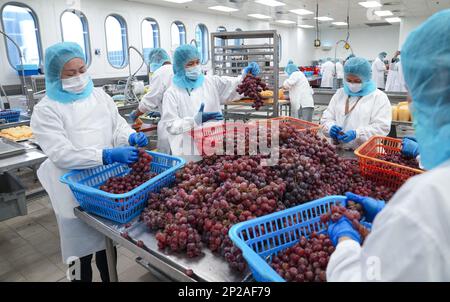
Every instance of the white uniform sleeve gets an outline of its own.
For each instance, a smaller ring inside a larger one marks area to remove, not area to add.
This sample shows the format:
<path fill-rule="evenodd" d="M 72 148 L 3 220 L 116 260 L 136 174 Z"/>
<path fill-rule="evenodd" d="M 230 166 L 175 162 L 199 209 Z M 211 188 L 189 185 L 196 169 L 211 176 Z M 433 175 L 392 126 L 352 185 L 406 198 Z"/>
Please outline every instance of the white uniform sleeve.
<path fill-rule="evenodd" d="M 338 244 L 335 250 L 330 258 L 327 268 L 327 281 L 332 282 L 342 282 L 346 281 L 351 282 L 356 282 L 361 281 L 361 247 L 359 243 L 353 240 L 347 240 Z"/>
<path fill-rule="evenodd" d="M 369 126 L 364 127 L 360 127 L 356 129 L 357 136 L 356 143 L 360 145 L 367 141 L 373 136 L 377 135 L 381 136 L 385 136 L 389 134 L 391 126 L 392 120 L 392 110 L 390 102 L 387 96 L 383 92 L 380 96 L 376 97 L 375 102 L 370 120 Z"/>
<path fill-rule="evenodd" d="M 76 148 L 69 139 L 67 133 L 64 128 L 64 123 L 60 115 L 48 107 L 42 107 L 36 106 L 31 118 L 31 128 L 39 144 L 44 152 L 48 157 L 58 168 L 71 170 L 74 169 L 85 169 L 95 167 L 103 164 L 102 155 L 103 150 L 89 147 L 85 148 Z"/>
<path fill-rule="evenodd" d="M 150 86 L 150 91 L 146 94 L 143 97 L 139 104 L 138 108 L 140 112 L 145 113 L 152 112 L 156 112 L 160 110 L 164 92 L 166 88 L 163 82 L 164 82 L 161 73 L 158 73 L 153 75 L 151 79 Z"/>
<path fill-rule="evenodd" d="M 104 97 L 109 109 L 110 109 L 110 114 L 113 120 L 114 129 L 113 132 L 113 146 L 115 147 L 129 145 L 128 140 L 130 135 L 135 132 L 130 126 L 127 122 L 119 113 L 118 109 L 113 100 L 110 96 L 103 92 L 101 97 Z"/>
<path fill-rule="evenodd" d="M 323 134 L 329 137 L 329 132 L 332 126 L 333 126 L 337 124 L 336 117 L 336 107 L 338 99 L 337 92 L 332 98 L 327 108 L 324 112 L 321 119 L 321 125 L 323 125 Z"/>
<path fill-rule="evenodd" d="M 383 63 L 384 62 L 380 60 L 376 62 L 375 66 L 377 70 L 381 72 L 386 71 L 386 65 Z"/>
<path fill-rule="evenodd" d="M 220 104 L 224 104 L 225 102 L 234 100 L 240 97 L 240 94 L 236 91 L 237 87 L 241 82 L 242 80 L 242 76 L 237 77 L 219 76 L 213 76 L 213 81 L 214 85 L 215 85 L 220 97 Z"/>
<path fill-rule="evenodd" d="M 296 85 L 300 80 L 300 75 L 299 77 L 298 73 L 293 73 L 288 79 L 284 81 L 283 86 L 286 89 L 290 89 Z"/>
<path fill-rule="evenodd" d="M 161 121 L 160 123 L 164 124 L 168 132 L 173 135 L 177 135 L 182 133 L 191 129 L 196 125 L 194 117 L 180 117 L 179 110 L 177 103 L 177 98 L 174 91 L 169 89 L 164 95 L 163 101 L 163 105 Z"/>

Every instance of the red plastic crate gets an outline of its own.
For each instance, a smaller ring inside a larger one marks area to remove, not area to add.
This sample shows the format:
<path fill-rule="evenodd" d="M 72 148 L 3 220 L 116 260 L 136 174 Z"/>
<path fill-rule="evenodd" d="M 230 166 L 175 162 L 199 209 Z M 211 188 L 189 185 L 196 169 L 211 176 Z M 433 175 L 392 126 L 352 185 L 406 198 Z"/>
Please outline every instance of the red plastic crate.
<path fill-rule="evenodd" d="M 378 159 L 380 155 L 397 153 L 401 152 L 402 145 L 402 140 L 388 137 L 374 136 L 356 150 L 355 149 L 355 154 L 358 158 L 360 168 L 362 175 L 381 184 L 392 188 L 396 190 L 406 182 L 409 178 L 425 172 L 421 170 Z"/>

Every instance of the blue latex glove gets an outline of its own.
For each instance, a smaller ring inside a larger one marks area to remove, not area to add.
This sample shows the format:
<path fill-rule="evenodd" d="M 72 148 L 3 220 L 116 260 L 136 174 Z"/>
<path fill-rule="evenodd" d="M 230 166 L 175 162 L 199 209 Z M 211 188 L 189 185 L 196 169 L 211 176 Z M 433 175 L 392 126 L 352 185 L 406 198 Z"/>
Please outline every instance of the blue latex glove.
<path fill-rule="evenodd" d="M 195 117 L 194 118 L 197 124 L 201 124 L 211 120 L 223 120 L 223 116 L 222 113 L 218 112 L 204 112 L 204 103 L 202 103 L 200 107 L 199 111 Z"/>
<path fill-rule="evenodd" d="M 378 213 L 382 211 L 386 204 L 385 201 L 377 200 L 369 197 L 365 197 L 349 192 L 347 193 L 346 194 L 347 200 L 353 201 L 362 205 L 364 209 L 365 213 L 365 217 L 367 221 L 371 223 L 375 218 Z"/>
<path fill-rule="evenodd" d="M 129 164 L 136 162 L 138 159 L 139 152 L 137 148 L 133 147 L 118 147 L 116 148 L 108 149 L 104 149 L 103 152 L 103 162 L 106 166 L 107 165 L 118 162 L 118 163 Z"/>
<path fill-rule="evenodd" d="M 362 240 L 361 236 L 358 231 L 354 229 L 351 222 L 346 217 L 342 217 L 338 222 L 334 223 L 330 223 L 328 227 L 328 234 L 334 246 L 336 247 L 339 242 L 340 237 L 348 237 L 356 241 L 361 244 Z"/>
<path fill-rule="evenodd" d="M 146 115 L 149 117 L 157 118 L 155 117 L 161 117 L 161 114 L 158 112 L 150 112 Z"/>
<path fill-rule="evenodd" d="M 137 114 L 137 110 L 133 110 L 129 115 L 128 118 L 128 122 L 134 124 L 137 118 L 138 118 Z"/>
<path fill-rule="evenodd" d="M 402 143 L 402 154 L 409 157 L 417 157 L 419 154 L 419 146 L 415 138 L 408 137 L 404 137 Z"/>
<path fill-rule="evenodd" d="M 354 130 L 349 130 L 351 131 L 347 131 L 344 135 L 338 135 L 338 140 L 344 143 L 349 143 L 355 140 L 356 138 L 356 131 Z"/>
<path fill-rule="evenodd" d="M 244 74 L 246 74 L 250 73 L 254 76 L 255 76 L 259 75 L 260 71 L 260 69 L 259 65 L 255 62 L 251 62 L 244 70 Z"/>
<path fill-rule="evenodd" d="M 338 139 L 339 132 L 340 133 L 343 129 L 339 126 L 336 125 L 332 126 L 329 133 L 330 137 L 336 140 Z"/>
<path fill-rule="evenodd" d="M 128 141 L 131 147 L 132 146 L 138 145 L 138 147 L 144 147 L 148 145 L 148 140 L 145 134 L 141 132 L 136 132 L 138 133 L 133 133 L 129 136 L 129 140 Z"/>

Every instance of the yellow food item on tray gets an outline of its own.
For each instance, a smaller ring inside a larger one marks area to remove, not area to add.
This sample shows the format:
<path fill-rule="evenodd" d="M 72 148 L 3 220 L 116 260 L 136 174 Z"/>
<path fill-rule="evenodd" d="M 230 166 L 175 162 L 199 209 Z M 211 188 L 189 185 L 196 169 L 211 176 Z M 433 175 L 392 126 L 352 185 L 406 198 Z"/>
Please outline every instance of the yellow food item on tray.
<path fill-rule="evenodd" d="M 264 90 L 266 91 L 263 91 L 260 93 L 261 97 L 266 98 L 274 97 L 272 96 L 274 95 L 273 91 L 268 90 Z"/>
<path fill-rule="evenodd" d="M 284 100 L 285 99 L 284 90 L 283 89 L 279 89 L 279 97 L 278 95 L 279 100 Z"/>
<path fill-rule="evenodd" d="M 411 115 L 409 109 L 409 107 L 406 102 L 406 106 L 405 104 L 400 105 L 398 108 L 398 120 L 400 121 L 407 122 L 411 120 Z"/>
<path fill-rule="evenodd" d="M 32 129 L 28 126 L 19 126 L 17 127 L 16 127 L 0 130 L 0 136 L 15 141 L 28 139 L 33 137 Z"/>
<path fill-rule="evenodd" d="M 398 121 L 398 106 L 394 105 L 396 106 L 392 106 L 392 120 L 394 121 Z"/>

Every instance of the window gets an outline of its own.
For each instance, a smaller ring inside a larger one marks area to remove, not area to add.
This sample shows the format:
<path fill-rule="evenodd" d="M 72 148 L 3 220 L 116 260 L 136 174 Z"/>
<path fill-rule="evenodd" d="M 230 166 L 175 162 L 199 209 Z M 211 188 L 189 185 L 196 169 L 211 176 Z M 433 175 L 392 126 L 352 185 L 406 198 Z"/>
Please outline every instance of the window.
<path fill-rule="evenodd" d="M 172 47 L 173 49 L 181 45 L 186 44 L 186 31 L 185 27 L 183 23 L 179 21 L 174 21 L 171 26 L 171 41 Z"/>
<path fill-rule="evenodd" d="M 148 56 L 151 50 L 154 48 L 160 47 L 160 41 L 159 26 L 155 19 L 151 18 L 147 18 L 142 21 L 141 27 L 141 31 L 143 48 L 143 54 L 146 61 L 148 61 Z"/>
<path fill-rule="evenodd" d="M 216 38 L 215 42 L 215 46 L 222 46 L 220 47 L 226 46 L 226 41 L 227 40 L 223 39 Z M 227 31 L 225 27 L 224 26 L 220 26 L 217 28 L 217 32 L 225 32 Z"/>
<path fill-rule="evenodd" d="M 85 15 L 81 12 L 76 10 L 67 10 L 62 13 L 61 18 L 61 24 L 62 40 L 66 42 L 74 42 L 79 44 L 83 50 L 85 57 L 85 61 L 88 66 L 90 64 L 91 56 L 90 49 L 89 32 L 87 19 Z"/>
<path fill-rule="evenodd" d="M 36 15 L 32 9 L 24 4 L 14 3 L 4 5 L 1 15 L 3 29 L 5 33 L 9 35 L 13 41 L 17 44 L 21 51 L 23 56 L 23 64 L 34 64 L 40 66 L 42 59 L 42 53 L 38 21 Z M 5 37 L 8 59 L 11 66 L 16 70 L 16 66 L 22 64 L 19 52 L 14 43 Z"/>
<path fill-rule="evenodd" d="M 203 24 L 198 24 L 195 31 L 195 38 L 197 42 L 197 48 L 200 54 L 200 61 L 202 65 L 206 65 L 209 60 L 209 36 L 207 27 Z"/>
<path fill-rule="evenodd" d="M 280 62 L 282 57 L 282 39 L 280 34 L 278 34 L 278 44 L 279 42 L 278 47 L 278 62 Z"/>
<path fill-rule="evenodd" d="M 105 25 L 106 34 L 107 54 L 108 60 L 111 65 L 116 68 L 124 68 L 127 64 L 128 52 L 127 33 L 127 29 L 125 20 L 121 16 L 117 15 L 110 15 L 106 18 Z"/>
<path fill-rule="evenodd" d="M 243 39 L 235 39 L 235 46 L 239 46 L 243 44 Z M 235 31 L 242 31 L 242 29 L 238 28 L 237 27 Z"/>

